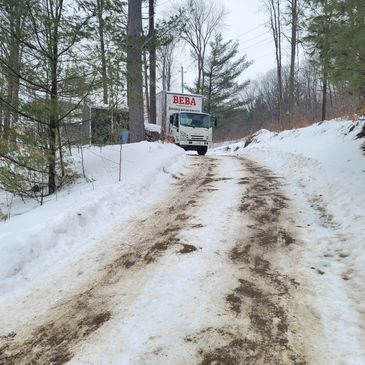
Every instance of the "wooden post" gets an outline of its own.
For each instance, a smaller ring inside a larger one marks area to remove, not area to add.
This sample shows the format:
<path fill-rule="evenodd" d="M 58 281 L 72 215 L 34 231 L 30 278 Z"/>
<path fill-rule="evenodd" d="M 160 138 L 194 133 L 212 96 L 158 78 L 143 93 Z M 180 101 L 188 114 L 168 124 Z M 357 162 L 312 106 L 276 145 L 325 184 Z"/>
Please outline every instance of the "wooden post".
<path fill-rule="evenodd" d="M 120 152 L 119 167 L 119 183 L 121 180 L 121 174 L 122 158 L 122 142 L 121 140 L 120 147 Z"/>

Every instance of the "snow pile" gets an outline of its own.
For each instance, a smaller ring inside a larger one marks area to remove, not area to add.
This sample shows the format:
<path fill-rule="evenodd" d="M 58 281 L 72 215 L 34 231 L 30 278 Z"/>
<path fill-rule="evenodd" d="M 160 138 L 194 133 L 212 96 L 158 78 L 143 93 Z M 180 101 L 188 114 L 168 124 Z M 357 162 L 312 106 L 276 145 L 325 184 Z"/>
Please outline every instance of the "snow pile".
<path fill-rule="evenodd" d="M 148 131 L 161 133 L 161 126 L 159 125 L 153 124 L 146 122 L 145 123 L 145 129 Z"/>
<path fill-rule="evenodd" d="M 111 230 L 114 225 L 127 218 L 140 207 L 156 198 L 157 193 L 164 191 L 172 173 L 179 171 L 185 163 L 185 154 L 183 150 L 171 144 L 141 142 L 137 144 L 124 145 L 121 153 L 120 146 L 94 147 L 83 148 L 84 170 L 86 178 L 80 178 L 76 183 L 45 199 L 44 205 L 40 206 L 34 201 L 23 202 L 19 199 L 12 200 L 4 191 L 0 195 L 0 210 L 10 213 L 10 219 L 1 223 L 0 242 L 1 253 L 0 260 L 0 291 L 2 296 L 32 280 L 43 273 L 51 274 L 53 268 L 76 258 Z M 82 175 L 81 152 L 74 149 L 72 158 L 77 171 Z M 119 182 L 119 157 L 122 156 L 121 182 Z"/>

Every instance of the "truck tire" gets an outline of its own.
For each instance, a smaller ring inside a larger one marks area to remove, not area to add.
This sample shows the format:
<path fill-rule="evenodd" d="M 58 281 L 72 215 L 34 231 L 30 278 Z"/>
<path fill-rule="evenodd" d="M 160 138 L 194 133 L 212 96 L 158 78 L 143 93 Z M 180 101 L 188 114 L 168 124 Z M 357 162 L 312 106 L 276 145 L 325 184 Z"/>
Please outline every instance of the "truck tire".
<path fill-rule="evenodd" d="M 197 146 L 197 151 L 198 155 L 205 155 L 207 152 L 207 146 L 199 146 L 198 148 Z"/>

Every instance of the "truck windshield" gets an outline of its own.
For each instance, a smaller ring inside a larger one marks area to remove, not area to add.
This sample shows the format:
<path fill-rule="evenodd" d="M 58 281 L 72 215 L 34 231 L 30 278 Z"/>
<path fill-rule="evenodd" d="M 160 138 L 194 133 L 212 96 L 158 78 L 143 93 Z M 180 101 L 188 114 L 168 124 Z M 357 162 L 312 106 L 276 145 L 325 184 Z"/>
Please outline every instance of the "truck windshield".
<path fill-rule="evenodd" d="M 206 128 L 210 128 L 211 126 L 211 122 L 210 115 L 206 114 L 186 113 L 180 113 L 180 125 L 185 126 L 193 127 Z"/>

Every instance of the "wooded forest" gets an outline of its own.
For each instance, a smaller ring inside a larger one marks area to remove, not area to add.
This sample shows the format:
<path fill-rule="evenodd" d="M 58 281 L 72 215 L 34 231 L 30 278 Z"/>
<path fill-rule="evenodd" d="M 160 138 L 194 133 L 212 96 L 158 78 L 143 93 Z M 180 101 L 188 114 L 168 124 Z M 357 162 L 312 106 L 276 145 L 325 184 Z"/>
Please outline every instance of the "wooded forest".
<path fill-rule="evenodd" d="M 190 0 L 176 1 L 167 16 L 155 16 L 160 0 L 0 0 L 0 188 L 15 194 L 33 197 L 40 192 L 44 195 L 53 194 L 62 186 L 75 178 L 67 160 L 73 146 L 81 149 L 84 144 L 118 143 L 119 131 L 129 125 L 131 143 L 145 140 L 144 120 L 156 124 L 156 91 L 171 89 L 173 74 L 178 64 L 179 48 L 183 45 L 189 49 L 195 68 L 194 83 L 185 86 L 186 91 L 204 95 L 206 111 L 218 117 L 219 127 L 214 131 L 216 141 L 241 138 L 262 128 L 280 130 L 305 126 L 318 121 L 338 117 L 354 118 L 364 113 L 365 81 L 365 4 L 363 0 L 260 0 L 275 49 L 275 67 L 258 80 L 245 79 L 245 70 L 252 65 L 248 55 L 240 53 L 238 40 L 226 39 L 223 26 L 226 10 L 221 0 Z M 98 138 L 89 135 L 99 129 L 105 125 L 106 131 Z M 289 45 L 289 64 L 283 54 L 283 49 Z"/>

